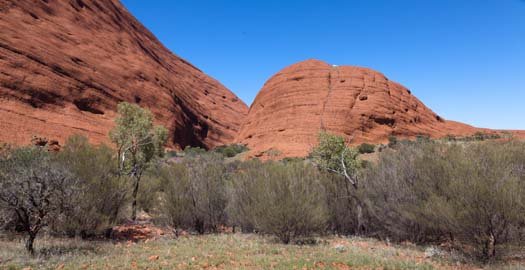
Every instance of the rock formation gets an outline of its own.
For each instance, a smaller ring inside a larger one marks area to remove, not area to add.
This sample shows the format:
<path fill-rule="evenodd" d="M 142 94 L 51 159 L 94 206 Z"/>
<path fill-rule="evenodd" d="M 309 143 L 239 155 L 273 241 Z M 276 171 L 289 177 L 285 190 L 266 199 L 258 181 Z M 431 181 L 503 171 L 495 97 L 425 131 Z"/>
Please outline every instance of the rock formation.
<path fill-rule="evenodd" d="M 433 137 L 443 137 L 447 135 L 469 135 L 481 130 L 464 124 L 443 119 L 428 108 L 403 86 L 388 79 L 382 74 L 370 69 L 350 66 L 333 66 L 321 61 L 308 60 L 286 68 L 271 78 L 264 86 L 257 96 L 239 133 L 237 141 L 248 146 L 253 156 L 264 157 L 272 156 L 279 157 L 305 156 L 317 142 L 319 132 L 323 130 L 343 136 L 349 143 L 356 144 L 365 142 L 384 143 L 392 135 L 402 138 L 413 138 L 419 135 L 425 135 Z"/>
<path fill-rule="evenodd" d="M 87 135 L 93 143 L 108 142 L 108 132 L 112 128 L 117 103 L 123 101 L 137 103 L 153 112 L 156 122 L 167 127 L 171 135 L 170 144 L 175 147 L 194 146 L 209 147 L 232 142 L 247 111 L 247 106 L 225 87 L 167 49 L 116 0 L 0 0 L 0 130 L 0 141 L 20 145 L 29 144 L 33 135 L 62 142 L 71 134 L 78 133 Z"/>

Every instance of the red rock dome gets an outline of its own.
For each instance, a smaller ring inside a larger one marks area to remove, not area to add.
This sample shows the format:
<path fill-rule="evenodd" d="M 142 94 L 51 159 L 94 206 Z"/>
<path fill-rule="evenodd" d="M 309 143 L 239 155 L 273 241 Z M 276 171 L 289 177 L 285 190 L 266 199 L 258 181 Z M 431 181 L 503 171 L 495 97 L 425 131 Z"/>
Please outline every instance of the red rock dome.
<path fill-rule="evenodd" d="M 445 120 L 428 108 L 403 86 L 390 80 L 380 73 L 370 69 L 350 66 L 334 66 L 318 60 L 309 60 L 287 67 L 268 80 L 256 98 L 242 127 L 237 138 L 237 142 L 245 144 L 251 149 L 254 156 L 275 155 L 282 157 L 305 156 L 317 142 L 319 131 L 324 130 L 343 136 L 354 144 L 365 142 L 378 143 L 386 142 L 390 135 L 412 138 L 418 135 L 427 135 L 433 137 L 442 137 L 448 135 L 464 135 L 474 133 L 477 129 L 467 125 Z"/>
<path fill-rule="evenodd" d="M 112 128 L 117 103 L 121 101 L 134 102 L 152 110 L 157 123 L 166 126 L 170 131 L 172 146 L 183 147 L 187 145 L 209 147 L 232 142 L 248 109 L 246 105 L 221 84 L 167 49 L 116 0 L 48 0 L 44 1 L 22 0 L 0 0 L 0 86 L 0 142 L 28 145 L 33 135 L 63 142 L 69 135 L 76 133 L 87 135 L 93 143 L 108 142 L 108 132 Z"/>

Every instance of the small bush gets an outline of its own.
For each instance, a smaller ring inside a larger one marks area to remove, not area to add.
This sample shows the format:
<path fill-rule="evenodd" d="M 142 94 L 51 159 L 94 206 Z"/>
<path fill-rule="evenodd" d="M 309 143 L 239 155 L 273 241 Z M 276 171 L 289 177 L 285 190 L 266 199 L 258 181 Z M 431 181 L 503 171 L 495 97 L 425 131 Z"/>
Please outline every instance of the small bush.
<path fill-rule="evenodd" d="M 69 169 L 78 179 L 78 188 L 84 191 L 75 197 L 75 207 L 68 210 L 65 220 L 54 220 L 54 232 L 63 232 L 69 235 L 80 235 L 85 237 L 100 234 L 117 223 L 121 214 L 123 209 L 129 201 L 128 192 L 130 188 L 129 182 L 127 178 L 123 176 L 119 176 L 117 172 L 117 162 L 114 156 L 114 152 L 108 147 L 103 145 L 99 146 L 93 146 L 89 144 L 87 138 L 79 135 L 74 135 L 68 139 L 61 151 L 57 156 L 58 162 Z"/>
<path fill-rule="evenodd" d="M 240 168 L 239 172 L 234 175 L 233 185 L 229 212 L 238 225 L 253 226 L 257 231 L 274 235 L 286 244 L 300 237 L 308 237 L 313 234 L 325 232 L 327 219 L 327 209 L 324 188 L 320 180 L 320 172 L 310 165 L 302 163 L 290 163 L 286 164 L 273 162 L 263 163 L 253 161 Z"/>
<path fill-rule="evenodd" d="M 476 141 L 480 141 L 491 140 L 500 139 L 501 137 L 501 135 L 493 133 L 476 132 L 475 134 L 471 136 L 472 139 Z"/>
<path fill-rule="evenodd" d="M 416 242 L 427 242 L 447 240 L 457 240 L 465 244 L 475 245 L 484 259 L 494 258 L 498 246 L 519 239 L 521 225 L 525 223 L 524 211 L 525 191 L 525 144 L 516 142 L 504 143 L 450 144 L 434 142 L 422 142 L 401 145 L 395 150 L 391 149 L 383 152 L 377 165 L 367 171 L 365 185 L 368 210 L 372 218 L 369 225 L 375 228 L 377 234 L 399 240 L 407 239 Z"/>
<path fill-rule="evenodd" d="M 339 176 L 331 174 L 326 174 L 319 178 L 321 180 L 326 193 L 327 212 L 328 216 L 327 223 L 329 231 L 335 233 L 343 235 L 354 235 L 359 233 L 360 220 L 358 220 L 360 205 L 359 190 L 355 189 L 350 182 Z"/>
<path fill-rule="evenodd" d="M 184 150 L 184 156 L 195 156 L 202 155 L 207 153 L 206 149 L 198 147 L 187 146 Z"/>
<path fill-rule="evenodd" d="M 432 140 L 430 136 L 426 135 L 417 135 L 416 138 L 416 142 L 423 143 L 430 142 Z"/>
<path fill-rule="evenodd" d="M 361 154 L 374 153 L 375 151 L 375 145 L 370 144 L 366 143 L 362 143 L 358 148 L 359 153 Z"/>
<path fill-rule="evenodd" d="M 225 210 L 227 201 L 226 196 L 227 177 L 226 168 L 220 155 L 212 153 L 187 157 L 181 164 L 168 164 L 163 167 L 160 175 L 162 186 L 165 192 L 163 211 L 165 218 L 170 225 L 179 228 L 194 230 L 201 234 L 208 232 L 216 232 L 220 225 L 226 224 L 226 217 Z"/>
<path fill-rule="evenodd" d="M 226 157 L 233 157 L 241 153 L 245 152 L 249 150 L 247 146 L 240 144 L 229 144 L 231 145 L 226 145 L 220 146 L 214 149 L 213 151 L 217 153 L 221 154 Z"/>
<path fill-rule="evenodd" d="M 388 138 L 388 146 L 391 147 L 395 147 L 393 146 L 397 145 L 398 141 L 398 138 L 396 136 L 392 135 L 391 134 Z"/>

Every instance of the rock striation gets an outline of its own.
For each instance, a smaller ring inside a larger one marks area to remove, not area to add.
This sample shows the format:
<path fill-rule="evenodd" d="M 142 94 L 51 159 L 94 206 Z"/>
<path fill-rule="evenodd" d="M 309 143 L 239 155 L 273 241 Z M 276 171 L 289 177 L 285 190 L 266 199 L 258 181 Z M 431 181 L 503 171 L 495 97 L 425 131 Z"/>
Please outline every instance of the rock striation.
<path fill-rule="evenodd" d="M 388 137 L 392 135 L 402 138 L 413 138 L 419 135 L 424 135 L 436 138 L 451 135 L 461 136 L 470 135 L 481 130 L 465 124 L 445 120 L 428 108 L 407 89 L 398 83 L 391 81 L 382 74 L 371 69 L 349 66 L 333 66 L 319 60 L 309 60 L 287 67 L 268 80 L 257 96 L 237 137 L 237 142 L 247 145 L 251 150 L 251 155 L 259 157 L 305 157 L 317 142 L 319 132 L 323 130 L 343 136 L 349 143 L 356 144 L 365 142 L 376 143 L 388 142 Z"/>
<path fill-rule="evenodd" d="M 247 106 L 236 96 L 222 85 L 183 59 L 173 54 L 167 49 L 116 0 L 0 0 L 0 86 L 0 141 L 19 145 L 29 144 L 33 135 L 62 143 L 70 135 L 76 133 L 85 134 L 94 143 L 108 142 L 108 132 L 112 128 L 117 103 L 123 101 L 137 103 L 153 112 L 156 122 L 165 126 L 170 130 L 170 143 L 172 147 L 198 146 L 209 148 L 233 141 L 248 110 Z"/>

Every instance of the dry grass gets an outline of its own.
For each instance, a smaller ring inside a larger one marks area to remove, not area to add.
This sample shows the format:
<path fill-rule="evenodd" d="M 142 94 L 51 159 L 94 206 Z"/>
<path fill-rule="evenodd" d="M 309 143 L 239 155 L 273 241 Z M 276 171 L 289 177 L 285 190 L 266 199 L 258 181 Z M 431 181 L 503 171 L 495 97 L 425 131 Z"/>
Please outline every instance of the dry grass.
<path fill-rule="evenodd" d="M 390 246 L 378 241 L 358 238 L 323 238 L 319 244 L 299 246 L 278 244 L 270 238 L 254 235 L 232 234 L 192 236 L 175 239 L 167 239 L 138 243 L 125 243 L 93 242 L 77 240 L 41 239 L 37 240 L 38 256 L 32 257 L 26 255 L 19 241 L 0 241 L 0 269 L 62 269 L 288 269 L 478 269 L 472 266 L 458 264 L 450 260 L 433 260 L 425 256 L 425 252 L 421 248 L 407 246 L 403 247 Z M 522 269 L 517 265 L 508 265 L 505 269 Z"/>

